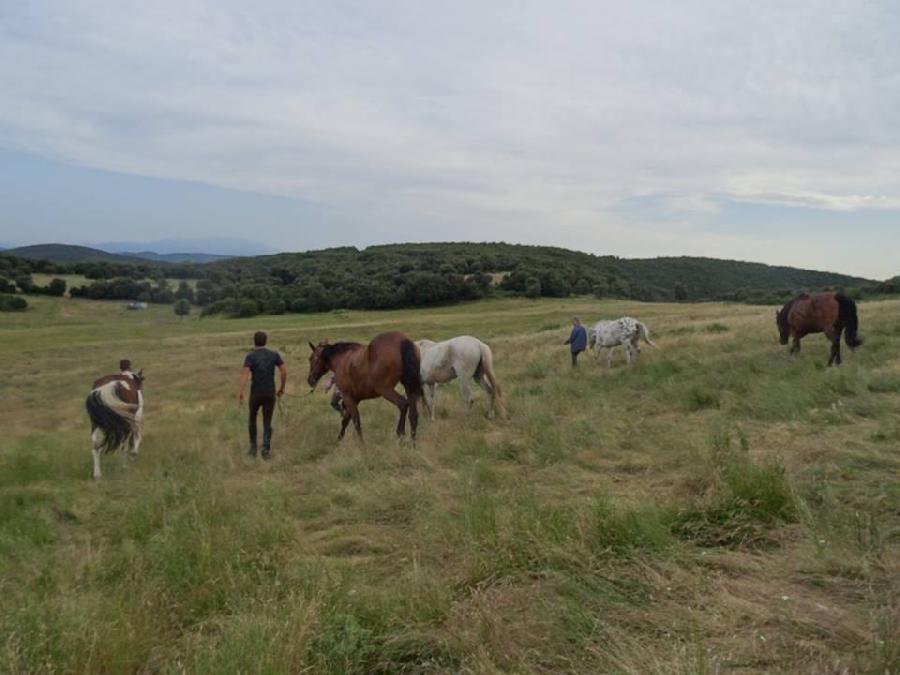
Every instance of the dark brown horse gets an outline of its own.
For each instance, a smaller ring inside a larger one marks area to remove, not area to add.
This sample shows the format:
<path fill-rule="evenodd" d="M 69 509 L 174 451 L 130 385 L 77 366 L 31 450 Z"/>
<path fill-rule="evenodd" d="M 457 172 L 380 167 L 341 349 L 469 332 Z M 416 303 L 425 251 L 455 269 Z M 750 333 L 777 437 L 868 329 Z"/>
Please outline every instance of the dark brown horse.
<path fill-rule="evenodd" d="M 793 338 L 793 344 L 789 353 L 793 355 L 800 350 L 800 340 L 807 334 L 823 332 L 831 342 L 832 347 L 828 365 L 841 364 L 840 339 L 843 331 L 847 346 L 853 349 L 861 345 L 863 341 L 858 335 L 858 320 L 856 302 L 839 291 L 809 295 L 804 293 L 785 304 L 781 310 L 776 311 L 776 319 L 782 346 L 787 344 Z"/>
<path fill-rule="evenodd" d="M 399 437 L 405 435 L 406 418 L 408 413 L 411 427 L 411 438 L 415 440 L 418 421 L 417 401 L 422 397 L 420 374 L 420 359 L 418 348 L 404 333 L 390 332 L 376 336 L 368 345 L 350 342 L 310 344 L 309 370 L 308 383 L 313 388 L 328 371 L 334 371 L 336 385 L 342 396 L 343 407 L 342 422 L 338 439 L 343 438 L 347 426 L 352 418 L 358 436 L 362 438 L 361 425 L 358 404 L 363 400 L 382 397 L 394 403 L 401 412 L 396 432 Z M 406 393 L 406 398 L 393 389 L 398 382 L 402 384 Z"/>

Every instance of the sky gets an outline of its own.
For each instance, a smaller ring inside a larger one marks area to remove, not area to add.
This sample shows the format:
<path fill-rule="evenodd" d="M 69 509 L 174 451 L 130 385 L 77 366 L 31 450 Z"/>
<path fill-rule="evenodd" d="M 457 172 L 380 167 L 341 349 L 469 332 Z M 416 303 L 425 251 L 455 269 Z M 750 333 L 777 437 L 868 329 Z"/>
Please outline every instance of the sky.
<path fill-rule="evenodd" d="M 619 256 L 700 255 L 831 270 L 880 279 L 900 273 L 900 4 L 892 0 L 734 0 L 538 1 L 264 1 L 200 0 L 171 2 L 0 0 L 0 244 L 142 242 L 174 239 L 223 248 L 249 240 L 259 252 L 411 241 L 504 241 L 554 245 Z"/>

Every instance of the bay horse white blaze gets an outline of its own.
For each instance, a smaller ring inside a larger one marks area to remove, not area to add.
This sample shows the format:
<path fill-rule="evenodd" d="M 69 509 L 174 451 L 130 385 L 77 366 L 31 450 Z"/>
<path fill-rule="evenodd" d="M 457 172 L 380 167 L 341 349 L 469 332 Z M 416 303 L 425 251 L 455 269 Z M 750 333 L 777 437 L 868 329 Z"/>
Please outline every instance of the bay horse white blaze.
<path fill-rule="evenodd" d="M 588 346 L 595 351 L 595 363 L 599 362 L 600 354 L 603 348 L 607 348 L 607 367 L 611 367 L 613 351 L 616 346 L 622 345 L 625 351 L 627 363 L 631 364 L 633 359 L 640 353 L 639 343 L 642 338 L 650 346 L 657 347 L 655 343 L 650 340 L 649 331 L 645 324 L 631 317 L 624 317 L 611 321 L 599 321 L 591 328 Z"/>
<path fill-rule="evenodd" d="M 504 416 L 506 412 L 501 388 L 496 378 L 493 367 L 493 353 L 488 345 L 472 336 L 459 336 L 439 343 L 425 339 L 416 341 L 421 353 L 421 377 L 426 389 L 425 403 L 429 409 L 431 421 L 435 419 L 437 384 L 443 384 L 459 378 L 467 409 L 471 408 L 474 399 L 470 386 L 470 380 L 475 382 L 489 395 L 489 405 L 488 416 L 493 418 L 498 407 Z"/>
<path fill-rule="evenodd" d="M 127 452 L 127 456 L 133 459 L 137 456 L 142 438 L 143 414 L 144 397 L 142 392 L 143 374 L 127 372 L 120 375 L 106 376 L 95 381 L 86 401 L 86 407 L 92 426 L 91 433 L 93 461 L 93 478 L 98 479 L 102 476 L 100 462 L 101 455 L 122 449 Z"/>

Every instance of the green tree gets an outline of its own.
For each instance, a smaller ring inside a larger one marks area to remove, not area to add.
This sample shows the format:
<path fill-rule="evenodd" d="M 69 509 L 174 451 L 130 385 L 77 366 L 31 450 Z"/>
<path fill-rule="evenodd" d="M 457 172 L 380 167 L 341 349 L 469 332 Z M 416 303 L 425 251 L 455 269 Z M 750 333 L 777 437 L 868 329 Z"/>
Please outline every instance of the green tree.
<path fill-rule="evenodd" d="M 24 311 L 27 307 L 27 301 L 22 297 L 11 295 L 2 295 L 0 298 L 0 311 Z"/>
<path fill-rule="evenodd" d="M 541 281 L 536 277 L 530 277 L 526 280 L 525 287 L 525 293 L 526 297 L 534 299 L 539 298 L 542 290 L 541 285 Z"/>
<path fill-rule="evenodd" d="M 687 301 L 688 296 L 687 289 L 682 283 L 676 282 L 673 289 L 674 299 L 679 302 Z"/>
<path fill-rule="evenodd" d="M 59 278 L 53 278 L 48 286 L 47 291 L 50 296 L 60 297 L 65 294 L 67 287 L 66 281 Z"/>
<path fill-rule="evenodd" d="M 26 293 L 31 293 L 34 289 L 34 283 L 31 274 L 21 274 L 16 277 L 15 282 L 21 292 Z"/>
<path fill-rule="evenodd" d="M 195 294 L 194 290 L 187 281 L 181 280 L 173 296 L 177 299 L 184 299 L 191 303 L 195 300 Z"/>
<path fill-rule="evenodd" d="M 174 305 L 174 313 L 179 316 L 182 317 L 189 315 L 191 311 L 191 305 L 189 301 L 184 298 L 180 298 Z"/>

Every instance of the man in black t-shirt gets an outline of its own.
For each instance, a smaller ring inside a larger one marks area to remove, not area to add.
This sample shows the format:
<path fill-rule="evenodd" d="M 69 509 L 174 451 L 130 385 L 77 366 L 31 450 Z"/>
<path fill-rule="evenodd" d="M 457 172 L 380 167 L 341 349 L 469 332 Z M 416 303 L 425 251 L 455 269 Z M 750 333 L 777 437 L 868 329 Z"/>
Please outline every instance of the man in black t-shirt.
<path fill-rule="evenodd" d="M 271 452 L 271 441 L 272 431 L 271 422 L 276 402 L 276 396 L 281 397 L 284 393 L 287 376 L 286 368 L 279 353 L 266 348 L 267 336 L 265 332 L 260 331 L 254 334 L 254 349 L 246 355 L 241 373 L 238 396 L 241 406 L 244 401 L 244 393 L 248 379 L 252 378 L 249 405 L 249 422 L 248 426 L 250 441 L 249 455 L 255 456 L 257 452 L 257 417 L 260 407 L 263 412 L 263 436 L 262 455 L 263 459 L 269 459 Z M 280 374 L 280 387 L 276 393 L 274 371 L 277 366 Z"/>

